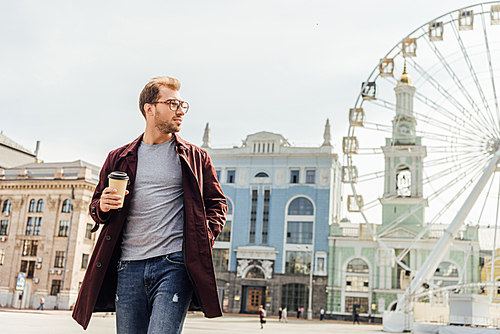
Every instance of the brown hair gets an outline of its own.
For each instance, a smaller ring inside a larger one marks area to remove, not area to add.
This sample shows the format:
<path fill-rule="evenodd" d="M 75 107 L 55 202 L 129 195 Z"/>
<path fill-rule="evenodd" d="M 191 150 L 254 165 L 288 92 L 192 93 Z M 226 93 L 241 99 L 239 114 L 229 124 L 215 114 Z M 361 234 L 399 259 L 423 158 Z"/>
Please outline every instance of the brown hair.
<path fill-rule="evenodd" d="M 177 91 L 180 89 L 180 83 L 177 79 L 167 76 L 162 77 L 156 77 L 146 84 L 142 91 L 140 95 L 139 104 L 140 109 L 144 117 L 146 117 L 145 114 L 144 105 L 147 103 L 156 102 L 161 87 L 165 87 Z"/>

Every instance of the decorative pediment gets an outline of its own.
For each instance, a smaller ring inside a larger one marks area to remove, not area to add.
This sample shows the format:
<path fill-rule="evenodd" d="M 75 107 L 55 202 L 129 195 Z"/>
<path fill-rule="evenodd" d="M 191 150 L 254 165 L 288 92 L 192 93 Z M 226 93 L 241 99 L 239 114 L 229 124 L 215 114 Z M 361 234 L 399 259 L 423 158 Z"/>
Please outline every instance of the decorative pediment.
<path fill-rule="evenodd" d="M 276 255 L 278 252 L 274 247 L 262 246 L 239 246 L 235 251 L 237 254 L 237 259 L 246 259 L 267 260 L 271 260 L 276 261 Z"/>
<path fill-rule="evenodd" d="M 410 230 L 406 229 L 402 227 L 400 227 L 383 236 L 385 237 L 382 238 L 409 238 L 414 239 L 416 236 L 418 234 Z"/>

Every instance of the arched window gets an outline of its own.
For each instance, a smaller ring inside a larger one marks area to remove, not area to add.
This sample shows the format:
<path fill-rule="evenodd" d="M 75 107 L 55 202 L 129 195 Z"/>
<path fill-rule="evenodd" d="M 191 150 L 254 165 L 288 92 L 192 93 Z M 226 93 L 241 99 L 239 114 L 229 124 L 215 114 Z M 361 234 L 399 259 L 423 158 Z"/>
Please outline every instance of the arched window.
<path fill-rule="evenodd" d="M 314 214 L 314 210 L 313 205 L 311 201 L 304 197 L 298 197 L 293 200 L 290 204 L 288 210 L 288 214 L 291 215 L 312 215 Z"/>
<path fill-rule="evenodd" d="M 4 216 L 8 216 L 10 214 L 11 210 L 11 203 L 10 199 L 7 199 L 4 203 L 3 205 L 2 212 Z"/>
<path fill-rule="evenodd" d="M 71 212 L 71 200 L 67 199 L 63 202 L 62 211 L 63 213 L 67 213 Z"/>
<path fill-rule="evenodd" d="M 34 200 L 33 198 L 30 202 L 29 208 L 29 212 L 35 212 L 36 204 L 35 198 Z"/>
<path fill-rule="evenodd" d="M 256 267 L 253 267 L 249 270 L 248 271 L 246 275 L 246 278 L 259 278 L 263 279 L 265 278 L 265 274 L 264 273 L 260 268 Z"/>
<path fill-rule="evenodd" d="M 43 212 L 43 209 L 44 203 L 43 199 L 39 199 L 37 203 L 37 207 L 36 211 L 39 212 Z"/>
<path fill-rule="evenodd" d="M 233 208 L 232 204 L 230 200 L 227 200 L 228 211 L 227 213 L 228 215 L 232 215 L 233 213 Z"/>
<path fill-rule="evenodd" d="M 353 259 L 348 263 L 347 268 L 347 272 L 350 273 L 358 273 L 362 274 L 369 273 L 369 268 L 365 261 L 361 259 Z"/>
<path fill-rule="evenodd" d="M 397 195 L 400 196 L 407 197 L 411 196 L 411 184 L 412 182 L 411 171 L 408 166 L 402 166 L 397 169 L 396 176 L 396 187 Z"/>
<path fill-rule="evenodd" d="M 440 287 L 444 287 L 458 284 L 459 272 L 457 267 L 453 264 L 449 262 L 441 262 L 436 270 L 434 274 L 434 284 Z"/>
<path fill-rule="evenodd" d="M 267 173 L 263 172 L 260 172 L 256 174 L 255 177 L 266 178 L 270 177 L 269 176 Z"/>

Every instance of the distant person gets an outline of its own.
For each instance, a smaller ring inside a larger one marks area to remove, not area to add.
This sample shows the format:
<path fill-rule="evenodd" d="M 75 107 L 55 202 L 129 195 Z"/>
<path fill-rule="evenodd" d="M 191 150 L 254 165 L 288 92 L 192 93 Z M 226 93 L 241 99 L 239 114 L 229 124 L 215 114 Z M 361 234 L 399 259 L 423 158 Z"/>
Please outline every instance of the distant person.
<path fill-rule="evenodd" d="M 37 310 L 40 309 L 43 311 L 44 310 L 44 306 L 45 300 L 44 296 L 41 296 L 40 300 L 40 304 L 38 308 L 37 309 Z"/>
<path fill-rule="evenodd" d="M 139 96 L 139 108 L 145 120 L 145 131 L 134 141 L 110 152 L 102 168 L 89 208 L 89 213 L 96 224 L 92 232 L 103 226 L 87 269 L 72 316 L 86 330 L 93 312 L 116 312 L 116 330 L 118 334 L 181 333 L 189 305 L 202 309 L 206 317 L 213 318 L 222 316 L 211 252 L 213 246 L 225 223 L 227 210 L 227 202 L 217 178 L 215 169 L 207 151 L 184 140 L 178 135 L 190 105 L 181 99 L 179 80 L 169 77 L 156 77 L 146 84 Z M 122 111 L 106 112 L 111 119 L 107 133 L 99 134 L 101 143 L 113 143 L 122 126 L 130 122 L 130 115 L 125 115 Z M 109 180 L 119 178 L 126 181 L 130 194 L 118 195 L 116 187 L 109 187 Z"/>
<path fill-rule="evenodd" d="M 259 316 L 261 328 L 261 329 L 265 328 L 263 326 L 266 322 L 265 318 L 266 316 L 266 312 L 262 305 L 260 305 L 258 313 L 259 313 Z"/>
<path fill-rule="evenodd" d="M 283 321 L 282 320 L 282 315 L 283 311 L 281 307 L 280 306 L 278 314 L 279 318 L 279 322 Z"/>
<path fill-rule="evenodd" d="M 301 318 L 300 317 L 301 309 L 299 308 L 301 307 L 297 308 L 297 319 Z"/>
<path fill-rule="evenodd" d="M 287 317 L 287 310 L 286 306 L 283 310 L 282 314 L 283 320 L 284 322 L 288 322 Z"/>
<path fill-rule="evenodd" d="M 353 311 L 353 325 L 357 322 L 359 324 L 360 324 L 359 319 L 359 314 L 357 310 L 355 308 Z"/>
<path fill-rule="evenodd" d="M 304 319 L 304 308 L 303 306 L 300 310 L 300 318 Z"/>
<path fill-rule="evenodd" d="M 320 320 L 321 322 L 324 318 L 324 312 L 325 312 L 323 308 L 321 308 L 320 311 Z"/>

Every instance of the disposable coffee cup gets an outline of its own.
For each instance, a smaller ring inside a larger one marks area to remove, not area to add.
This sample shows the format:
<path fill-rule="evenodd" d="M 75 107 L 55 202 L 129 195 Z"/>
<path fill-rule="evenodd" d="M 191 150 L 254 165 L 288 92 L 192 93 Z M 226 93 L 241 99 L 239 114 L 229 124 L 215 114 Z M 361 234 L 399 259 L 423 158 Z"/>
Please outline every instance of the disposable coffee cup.
<path fill-rule="evenodd" d="M 129 177 L 126 173 L 122 172 L 114 171 L 116 172 L 112 172 L 108 175 L 109 187 L 112 188 L 117 189 L 117 193 L 115 194 L 122 196 L 121 203 L 119 207 L 120 208 L 124 207 L 123 206 L 125 195 L 126 189 L 129 181 Z"/>

